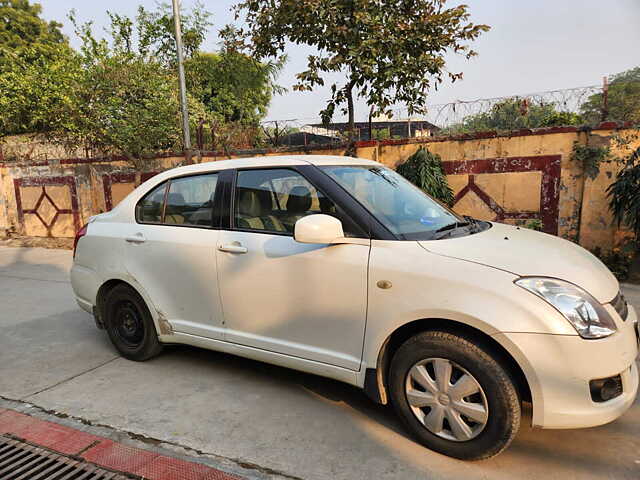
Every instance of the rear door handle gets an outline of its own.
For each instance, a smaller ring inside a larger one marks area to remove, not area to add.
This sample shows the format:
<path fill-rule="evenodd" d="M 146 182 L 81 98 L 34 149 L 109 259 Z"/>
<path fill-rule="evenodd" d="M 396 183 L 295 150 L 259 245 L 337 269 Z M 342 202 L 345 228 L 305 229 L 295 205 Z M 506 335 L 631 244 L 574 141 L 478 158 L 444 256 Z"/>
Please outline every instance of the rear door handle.
<path fill-rule="evenodd" d="M 219 245 L 218 248 L 220 251 L 225 252 L 239 254 L 244 254 L 248 252 L 248 249 L 240 244 L 239 242 L 234 242 L 231 244 Z"/>
<path fill-rule="evenodd" d="M 131 243 L 140 244 L 145 242 L 146 240 L 142 233 L 138 233 L 132 236 L 125 237 L 125 241 Z"/>

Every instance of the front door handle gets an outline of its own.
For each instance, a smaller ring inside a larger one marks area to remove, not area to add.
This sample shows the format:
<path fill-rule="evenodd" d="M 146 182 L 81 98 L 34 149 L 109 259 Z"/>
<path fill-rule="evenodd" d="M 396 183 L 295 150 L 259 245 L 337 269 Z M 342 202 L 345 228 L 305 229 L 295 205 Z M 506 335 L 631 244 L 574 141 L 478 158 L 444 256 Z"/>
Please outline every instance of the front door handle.
<path fill-rule="evenodd" d="M 129 236 L 125 238 L 125 241 L 130 243 L 139 244 L 144 243 L 146 240 L 143 234 L 141 233 L 136 233 L 135 235 Z"/>
<path fill-rule="evenodd" d="M 219 244 L 218 249 L 223 252 L 239 254 L 244 254 L 248 252 L 248 249 L 245 247 L 239 242 L 234 242 L 230 244 L 220 245 Z"/>

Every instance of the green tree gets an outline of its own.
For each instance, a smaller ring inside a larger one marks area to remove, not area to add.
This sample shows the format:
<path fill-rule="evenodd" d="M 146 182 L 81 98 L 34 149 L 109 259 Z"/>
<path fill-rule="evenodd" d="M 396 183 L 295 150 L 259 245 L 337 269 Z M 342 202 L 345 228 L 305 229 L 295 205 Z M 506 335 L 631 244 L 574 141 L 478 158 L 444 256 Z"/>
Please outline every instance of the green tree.
<path fill-rule="evenodd" d="M 243 52 L 244 46 L 235 28 L 227 26 L 219 32 L 223 40 L 219 53 L 210 53 L 198 52 L 185 62 L 185 69 L 187 80 L 187 89 L 204 104 L 207 109 L 216 117 L 226 122 L 238 122 L 245 125 L 257 125 L 266 114 L 273 95 L 284 90 L 275 82 L 286 60 L 285 56 L 272 61 L 260 62 Z"/>
<path fill-rule="evenodd" d="M 81 67 L 70 88 L 70 100 L 61 105 L 61 110 L 56 113 L 57 120 L 46 135 L 53 140 L 70 148 L 87 147 L 102 153 L 123 155 L 138 169 L 142 169 L 146 158 L 165 150 L 182 148 L 182 143 L 176 75 L 164 65 L 141 52 L 122 47 L 122 39 L 127 38 L 116 33 L 111 42 L 95 39 L 90 22 L 79 26 L 76 22 L 76 31 L 82 42 L 79 56 Z M 201 103 L 190 96 L 189 104 L 193 129 L 199 118 L 206 118 L 207 113 Z M 116 31 L 112 21 L 112 31 Z"/>
<path fill-rule="evenodd" d="M 85 146 L 102 153 L 123 155 L 138 169 L 143 169 L 145 160 L 162 151 L 182 149 L 182 136 L 175 76 L 170 75 L 157 63 L 146 62 L 139 58 L 115 55 L 108 57 L 84 70 L 76 83 L 74 101 L 67 104 L 60 121 L 49 135 L 58 142 L 70 147 Z M 193 98 L 189 98 L 192 128 L 195 128 L 196 118 L 206 118 L 204 107 Z"/>
<path fill-rule="evenodd" d="M 140 5 L 134 18 L 114 12 L 107 12 L 110 18 L 111 24 L 108 30 L 112 39 L 113 49 L 121 53 L 134 53 L 144 58 L 152 59 L 170 67 L 174 67 L 176 60 L 176 51 L 174 33 L 174 20 L 172 6 L 167 3 L 160 3 L 156 10 L 150 11 Z M 195 55 L 200 50 L 211 22 L 211 13 L 206 10 L 201 2 L 196 2 L 192 8 L 181 13 L 181 24 L 183 47 L 185 58 L 189 58 Z"/>
<path fill-rule="evenodd" d="M 50 129 L 51 112 L 55 110 L 60 102 L 68 101 L 68 83 L 75 69 L 75 55 L 68 44 L 60 29 L 61 24 L 57 22 L 48 22 L 41 18 L 41 8 L 39 4 L 32 4 L 27 0 L 0 0 L 0 112 L 0 138 L 7 135 L 41 131 Z"/>
<path fill-rule="evenodd" d="M 579 125 L 583 121 L 580 115 L 572 112 L 558 111 L 553 103 L 532 104 L 526 100 L 518 98 L 509 98 L 496 103 L 489 111 L 467 116 L 459 123 L 445 129 L 445 133 L 454 134 L 493 130 L 515 130 L 523 128 L 534 128 L 569 125 Z"/>
<path fill-rule="evenodd" d="M 37 133 L 72 150 L 86 147 L 97 153 L 125 155 L 137 169 L 142 169 L 146 159 L 161 151 L 182 149 L 182 141 L 176 72 L 171 59 L 175 45 L 173 38 L 173 19 L 165 5 L 152 12 L 140 8 L 134 19 L 110 13 L 111 22 L 106 39 L 97 39 L 91 22 L 79 24 L 72 10 L 70 17 L 81 43 L 77 52 L 65 42 L 36 43 L 8 51 L 6 68 L 0 72 L 0 136 L 18 133 Z M 201 121 L 214 123 L 230 138 L 240 138 L 245 145 L 251 131 L 233 132 L 234 128 L 252 124 L 254 137 L 259 119 L 264 116 L 272 94 L 278 89 L 274 82 L 282 63 L 262 64 L 235 50 L 233 42 L 234 32 L 227 28 L 225 44 L 219 54 L 203 54 L 199 50 L 206 32 L 208 13 L 199 5 L 184 14 L 188 72 L 194 94 L 188 97 L 192 130 Z"/>
<path fill-rule="evenodd" d="M 608 187 L 607 192 L 609 198 L 610 208 L 617 222 L 626 224 L 634 233 L 636 242 L 640 239 L 640 147 L 628 145 L 629 154 L 622 160 L 622 168 L 618 173 L 614 182 Z M 635 139 L 637 145 L 637 136 Z"/>
<path fill-rule="evenodd" d="M 208 111 L 220 122 L 238 122 L 255 125 L 265 116 L 273 93 L 279 91 L 275 79 L 282 67 L 284 59 L 261 63 L 242 52 L 243 44 L 237 40 L 238 34 L 235 28 L 227 26 L 220 33 L 223 40 L 220 52 L 206 53 L 200 50 L 209 26 L 211 14 L 199 2 L 181 15 L 187 87 L 191 95 L 203 103 Z M 109 30 L 111 38 L 110 44 L 114 52 L 124 55 L 132 55 L 150 62 L 157 62 L 170 70 L 175 70 L 174 18 L 171 6 L 165 3 L 160 5 L 156 10 L 150 11 L 140 6 L 135 17 L 131 18 L 117 13 L 109 12 L 111 23 Z"/>
<path fill-rule="evenodd" d="M 452 205 L 454 200 L 453 192 L 449 185 L 442 166 L 442 162 L 440 156 L 432 153 L 421 147 L 403 163 L 398 166 L 396 170 L 400 174 L 415 185 L 434 198 L 448 205 Z"/>
<path fill-rule="evenodd" d="M 6 68 L 8 62 L 13 62 L 15 55 L 20 55 L 26 49 L 31 50 L 21 59 L 34 58 L 34 53 L 40 48 L 45 48 L 66 43 L 66 39 L 62 33 L 60 23 L 54 21 L 48 22 L 41 18 L 41 6 L 37 4 L 32 4 L 27 0 L 0 0 L 0 70 Z"/>
<path fill-rule="evenodd" d="M 0 73 L 0 138 L 6 135 L 28 133 L 41 133 L 53 131 L 61 120 L 61 113 L 77 103 L 74 96 L 76 82 L 81 74 L 81 66 L 79 57 L 67 44 L 36 45 L 22 48 L 19 52 L 12 55 Z"/>
<path fill-rule="evenodd" d="M 475 25 L 470 22 L 467 5 L 445 8 L 446 0 L 337 0 L 324 2 L 316 0 L 242 0 L 237 7 L 237 16 L 246 11 L 246 33 L 250 38 L 255 53 L 259 58 L 272 57 L 283 51 L 287 41 L 314 46 L 318 53 L 308 57 L 307 69 L 299 73 L 294 89 L 304 91 L 325 83 L 324 75 L 340 71 L 347 76 L 343 85 L 331 84 L 332 96 L 321 114 L 325 122 L 329 122 L 338 107 L 348 114 L 351 133 L 354 127 L 354 95 L 359 94 L 378 113 L 388 112 L 395 103 L 406 104 L 410 114 L 425 111 L 427 91 L 442 82 L 447 75 L 454 81 L 462 77 L 462 73 L 453 73 L 446 70 L 445 53 L 450 52 L 460 53 L 469 58 L 476 54 L 466 43 L 490 28 L 485 25 Z"/>
<path fill-rule="evenodd" d="M 624 121 L 636 123 L 640 123 L 640 67 L 637 67 L 615 75 L 609 78 L 607 116 L 603 118 L 604 101 L 602 93 L 594 94 L 582 105 L 580 109 L 586 121 L 591 124 L 597 124 L 603 120 Z"/>

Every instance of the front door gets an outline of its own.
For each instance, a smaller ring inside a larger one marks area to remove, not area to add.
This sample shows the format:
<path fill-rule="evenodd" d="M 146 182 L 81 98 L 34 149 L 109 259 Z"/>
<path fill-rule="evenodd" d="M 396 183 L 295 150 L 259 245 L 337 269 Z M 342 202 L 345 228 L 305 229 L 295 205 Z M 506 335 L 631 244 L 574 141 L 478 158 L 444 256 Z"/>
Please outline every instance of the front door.
<path fill-rule="evenodd" d="M 293 230 L 296 220 L 312 213 L 327 213 L 341 218 L 342 214 L 338 207 L 296 170 L 282 168 L 241 170 L 237 172 L 236 186 L 233 192 L 233 210 L 230 230 L 221 230 L 218 240 L 217 263 L 225 325 L 225 340 L 231 342 L 356 370 L 360 367 L 367 306 L 367 268 L 370 246 L 366 245 L 314 245 L 298 243 L 293 238 Z"/>
<path fill-rule="evenodd" d="M 217 172 L 172 179 L 153 190 L 139 202 L 136 208 L 136 224 L 130 224 L 131 231 L 126 238 L 126 265 L 130 274 L 146 290 L 160 318 L 168 321 L 174 331 L 213 338 L 222 339 L 223 331 L 215 262 L 215 251 L 219 233 L 214 205 L 216 201 Z"/>

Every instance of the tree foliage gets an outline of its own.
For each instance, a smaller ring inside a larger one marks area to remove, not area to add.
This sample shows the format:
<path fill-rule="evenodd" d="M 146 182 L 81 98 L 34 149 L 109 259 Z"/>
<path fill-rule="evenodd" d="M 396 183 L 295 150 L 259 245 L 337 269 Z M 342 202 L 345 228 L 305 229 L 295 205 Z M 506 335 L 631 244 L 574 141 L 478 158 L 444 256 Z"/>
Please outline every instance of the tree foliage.
<path fill-rule="evenodd" d="M 442 166 L 442 162 L 440 156 L 432 153 L 421 147 L 403 163 L 397 167 L 396 171 L 408 180 L 431 196 L 448 205 L 452 205 L 454 200 L 453 192 L 449 185 Z"/>
<path fill-rule="evenodd" d="M 636 240 L 640 240 L 640 147 L 635 147 L 631 152 L 624 160 L 622 168 L 618 173 L 615 180 L 607 189 L 611 210 L 618 223 L 624 223 L 634 232 Z"/>
<path fill-rule="evenodd" d="M 121 53 L 135 54 L 146 59 L 152 59 L 172 68 L 176 62 L 174 30 L 174 19 L 172 7 L 169 3 L 160 3 L 156 10 L 150 11 L 140 5 L 134 18 L 114 12 L 108 12 L 111 24 L 108 30 L 112 40 L 114 50 Z M 201 2 L 196 2 L 189 11 L 181 12 L 181 26 L 183 47 L 185 58 L 189 58 L 197 54 L 203 43 L 208 29 L 211 25 L 211 13 L 207 11 Z"/>
<path fill-rule="evenodd" d="M 185 62 L 185 69 L 188 89 L 192 95 L 200 100 L 215 117 L 226 122 L 239 122 L 243 124 L 257 126 L 260 120 L 266 116 L 268 106 L 274 93 L 279 93 L 283 89 L 276 84 L 276 79 L 286 61 L 286 57 L 281 57 L 272 61 L 260 62 L 243 52 L 243 43 L 238 38 L 238 31 L 228 25 L 220 33 L 223 39 L 221 51 L 214 53 L 198 52 Z"/>
<path fill-rule="evenodd" d="M 176 71 L 173 61 L 175 54 L 172 13 L 168 5 L 162 4 L 155 12 L 139 7 L 135 18 L 109 12 L 110 21 L 106 38 L 97 38 L 92 22 L 78 23 L 73 10 L 69 15 L 81 44 L 77 51 L 72 49 L 65 40 L 26 44 L 14 49 L 7 49 L 6 68 L 0 70 L 0 135 L 20 133 L 37 133 L 72 150 L 86 147 L 95 153 L 124 155 L 139 169 L 146 159 L 161 151 L 183 149 Z M 209 24 L 209 15 L 199 3 L 192 10 L 184 12 L 183 23 L 188 78 L 193 93 L 188 95 L 191 126 L 194 132 L 198 123 L 203 122 L 223 126 L 223 122 L 248 123 L 255 127 L 265 114 L 273 92 L 277 90 L 275 79 L 282 63 L 259 63 L 233 48 L 234 30 L 226 29 L 225 43 L 219 53 L 209 54 L 200 51 Z M 40 8 L 18 0 L 0 0 L 0 5 L 11 4 L 38 14 Z"/>
<path fill-rule="evenodd" d="M 52 131 L 63 118 L 62 114 L 75 104 L 74 91 L 76 83 L 81 73 L 80 60 L 77 54 L 66 44 L 41 45 L 22 48 L 19 53 L 12 56 L 11 61 L 0 75 L 0 137 L 7 135 L 38 132 L 42 133 Z"/>
<path fill-rule="evenodd" d="M 444 132 L 452 134 L 467 133 L 482 131 L 498 130 L 505 131 L 526 128 L 535 128 L 570 125 L 578 125 L 582 123 L 581 116 L 573 112 L 559 111 L 553 103 L 530 104 L 527 100 L 516 98 L 509 98 L 496 103 L 489 111 L 467 116 L 462 121 L 447 128 Z"/>
<path fill-rule="evenodd" d="M 283 51 L 287 41 L 317 48 L 317 53 L 308 57 L 307 69 L 297 74 L 296 90 L 305 91 L 324 84 L 326 75 L 337 72 L 345 73 L 346 79 L 343 84 L 333 83 L 331 87 L 332 96 L 321 113 L 325 122 L 329 122 L 338 108 L 349 114 L 350 130 L 353 131 L 354 113 L 353 99 L 356 92 L 378 113 L 387 113 L 395 103 L 406 104 L 410 114 L 422 112 L 426 106 L 426 95 L 429 89 L 438 86 L 447 76 L 454 81 L 462 77 L 462 73 L 449 72 L 446 68 L 445 53 L 452 52 L 463 54 L 467 59 L 477 54 L 466 44 L 490 28 L 485 25 L 475 25 L 470 22 L 467 6 L 461 5 L 446 9 L 446 0 L 389 0 L 381 1 L 359 0 L 244 0 L 239 3 L 237 14 L 246 13 L 246 33 L 250 38 L 256 55 L 260 57 L 272 57 Z"/>
<path fill-rule="evenodd" d="M 634 123 L 640 123 L 640 66 L 615 75 L 609 79 L 607 116 L 603 118 L 604 99 L 601 93 L 592 95 L 581 107 L 581 112 L 587 123 L 596 124 L 604 120 L 633 122 Z"/>
<path fill-rule="evenodd" d="M 83 43 L 78 56 L 82 67 L 75 76 L 71 85 L 72 94 L 70 101 L 62 105 L 62 111 L 58 112 L 59 119 L 46 134 L 49 138 L 70 148 L 84 146 L 101 153 L 125 155 L 137 168 L 141 168 L 145 158 L 165 150 L 182 148 L 181 124 L 176 75 L 171 69 L 148 54 L 146 47 L 133 48 L 130 40 L 129 31 L 122 28 L 123 17 L 112 17 L 111 29 L 112 35 L 111 41 L 95 38 L 91 23 L 78 24 L 72 14 L 77 34 Z M 189 104 L 193 129 L 199 118 L 206 118 L 207 112 L 201 103 L 190 97 Z"/>
<path fill-rule="evenodd" d="M 105 58 L 84 70 L 75 86 L 74 102 L 68 103 L 63 115 L 63 120 L 48 135 L 53 139 L 72 148 L 83 144 L 97 152 L 123 155 L 141 170 L 145 159 L 162 151 L 182 149 L 181 121 L 175 76 L 167 75 L 157 63 L 146 62 L 139 58 L 115 55 Z M 206 116 L 203 106 L 190 97 L 189 106 L 192 113 L 191 123 L 194 130 L 197 118 Z"/>
<path fill-rule="evenodd" d="M 77 71 L 78 66 L 75 53 L 69 46 L 60 29 L 61 24 L 57 22 L 48 22 L 41 18 L 41 7 L 37 4 L 30 4 L 28 0 L 0 0 L 0 113 L 0 138 L 7 135 L 50 130 L 55 113 L 59 110 L 60 106 L 70 100 L 70 83 Z"/>
<path fill-rule="evenodd" d="M 41 6 L 37 4 L 30 4 L 28 0 L 0 0 L 0 71 L 6 67 L 7 62 L 12 61 L 16 55 L 22 56 L 22 61 L 34 57 L 33 53 L 39 50 L 55 49 L 57 45 L 65 44 L 66 40 L 61 30 L 61 24 L 54 21 L 48 22 L 41 18 Z M 28 48 L 29 52 L 25 52 Z"/>

